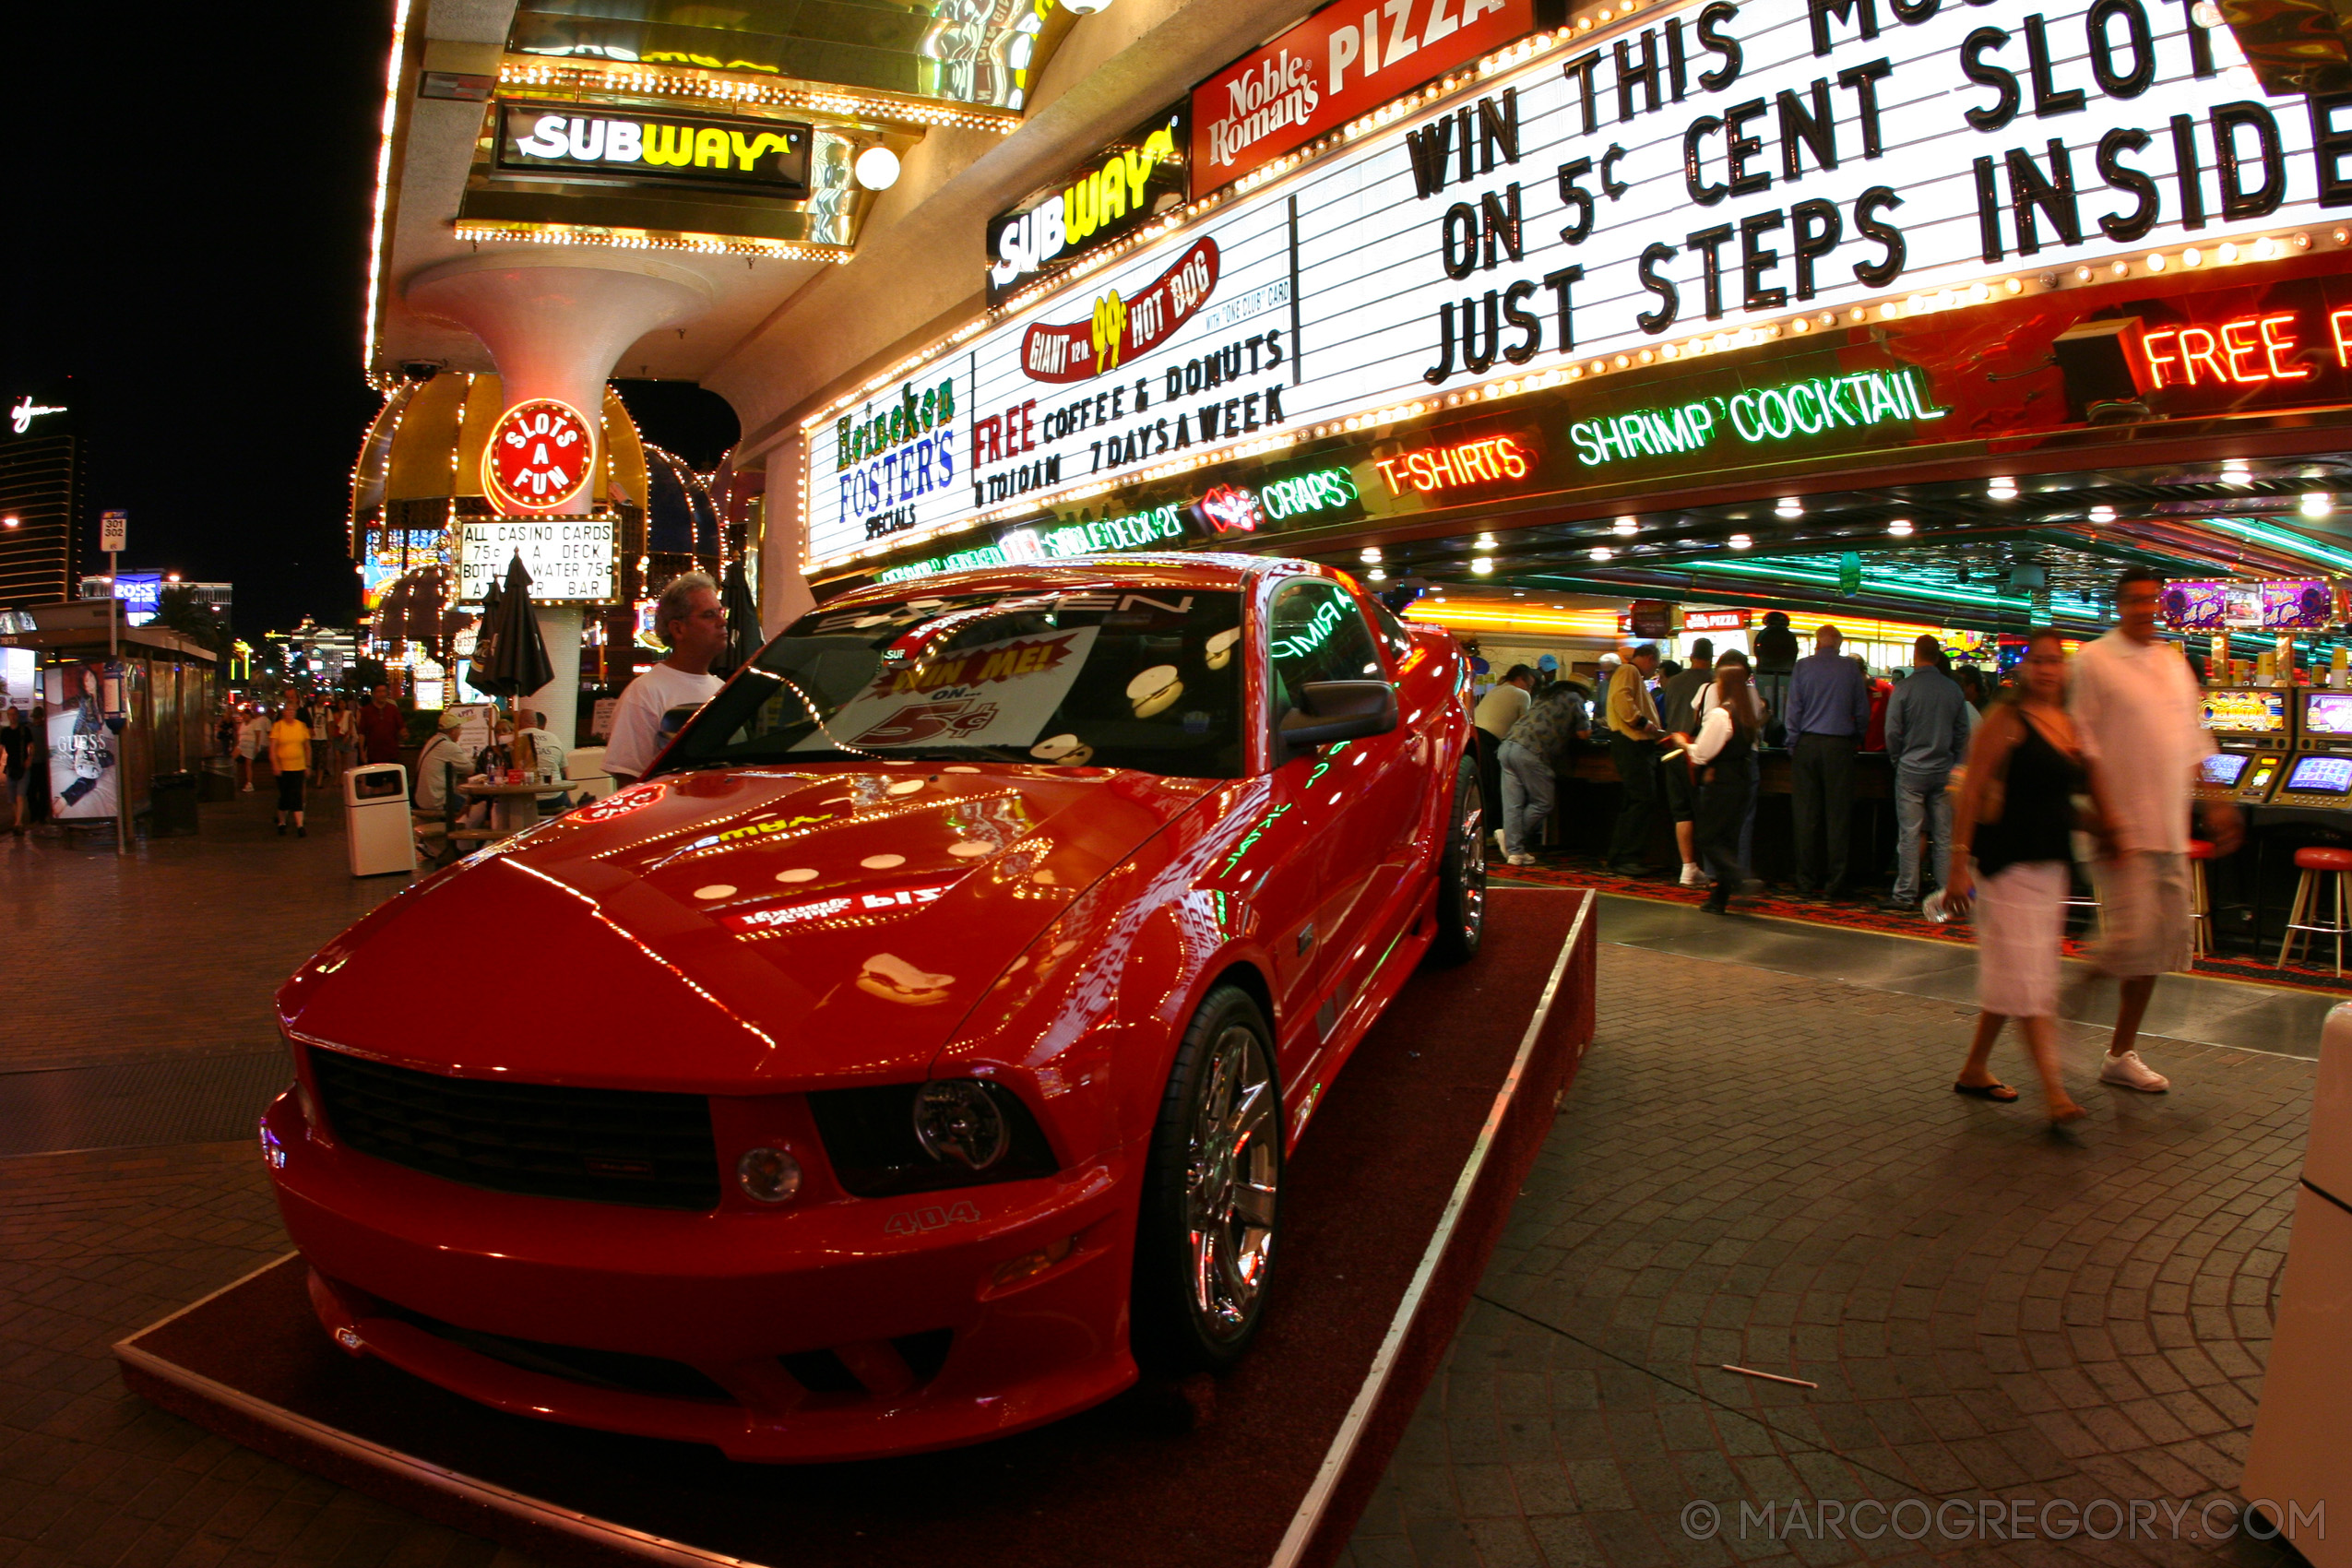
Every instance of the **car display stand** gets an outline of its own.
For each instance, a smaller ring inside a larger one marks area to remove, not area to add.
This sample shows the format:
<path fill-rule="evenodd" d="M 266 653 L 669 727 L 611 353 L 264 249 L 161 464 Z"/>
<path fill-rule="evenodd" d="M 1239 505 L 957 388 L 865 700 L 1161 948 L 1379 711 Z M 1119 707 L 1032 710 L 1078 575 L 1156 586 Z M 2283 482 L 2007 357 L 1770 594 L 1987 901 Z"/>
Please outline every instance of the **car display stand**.
<path fill-rule="evenodd" d="M 1424 969 L 1408 982 L 1326 1095 L 1285 1176 L 1279 1269 L 1265 1327 L 1250 1356 L 1227 1377 L 1139 1388 L 1092 1412 L 980 1446 L 887 1460 L 802 1467 L 735 1465 L 699 1446 L 614 1436 L 498 1413 L 333 1345 L 311 1311 L 302 1260 L 292 1253 L 124 1340 L 114 1348 L 126 1385 L 155 1403 L 251 1447 L 445 1524 L 563 1563 L 850 1565 L 1016 1562 L 1027 1568 L 1190 1568 L 1200 1563 L 1321 1566 L 1338 1555 L 1444 1351 L 1593 1032 L 1597 902 L 1582 890 L 1515 889 L 1491 893 L 1484 951 L 1468 966 Z"/>

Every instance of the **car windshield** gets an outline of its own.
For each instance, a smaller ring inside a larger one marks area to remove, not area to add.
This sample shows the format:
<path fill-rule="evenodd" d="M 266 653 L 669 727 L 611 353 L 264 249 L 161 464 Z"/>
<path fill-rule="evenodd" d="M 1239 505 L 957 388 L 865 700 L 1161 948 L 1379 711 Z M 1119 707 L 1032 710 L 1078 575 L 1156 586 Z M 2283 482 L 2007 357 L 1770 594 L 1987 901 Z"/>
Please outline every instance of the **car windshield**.
<path fill-rule="evenodd" d="M 1165 776 L 1232 778 L 1243 771 L 1241 597 L 1233 591 L 1111 588 L 1091 583 L 1066 591 L 927 597 L 813 612 L 776 640 L 692 721 L 670 760 L 686 767 L 788 762 L 824 757 L 999 761 L 1129 768 Z"/>

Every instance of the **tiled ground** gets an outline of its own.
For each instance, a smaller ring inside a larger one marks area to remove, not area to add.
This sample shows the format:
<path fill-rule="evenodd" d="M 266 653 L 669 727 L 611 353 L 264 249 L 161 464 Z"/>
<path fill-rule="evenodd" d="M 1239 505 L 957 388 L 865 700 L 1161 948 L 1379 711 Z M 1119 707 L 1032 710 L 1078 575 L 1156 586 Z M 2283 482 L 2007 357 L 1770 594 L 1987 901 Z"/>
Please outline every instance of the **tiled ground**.
<path fill-rule="evenodd" d="M 2312 1064 L 2210 1044 L 2152 1043 L 2149 1055 L 2180 1084 L 2169 1098 L 2138 1099 L 2088 1085 L 2097 1033 L 2068 1026 L 2079 1087 L 2096 1117 L 2075 1140 L 2052 1142 L 2026 1102 L 1999 1109 L 1949 1094 L 1969 1014 L 1950 996 L 1905 994 L 1895 965 L 1869 987 L 1771 968 L 1615 944 L 1601 952 L 1600 1034 L 1462 1332 L 1350 1550 L 1354 1566 L 1850 1560 L 2279 1561 L 2272 1548 L 2169 1538 L 2168 1509 L 2227 1494 L 2254 1409 Z M 284 1247 L 258 1161 L 243 1142 L 0 1158 L 0 1565 L 458 1565 L 518 1560 L 235 1448 L 125 1394 L 107 1353 L 115 1337 L 249 1270 Z M 350 882 L 328 813 L 309 840 L 277 840 L 253 800 L 207 809 L 206 838 L 150 847 L 134 866 L 53 843 L 0 844 L 0 885 L 21 925 L 91 964 L 89 985 L 49 988 L 39 1031 L 0 1031 L 0 1072 L 266 1047 L 268 992 L 290 967 L 400 881 Z M 2158 1503 L 2155 1539 L 1988 1544 L 1979 1498 Z M 1818 1503 L 1966 1503 L 1920 1543 L 1828 1539 Z M 1818 1391 L 1756 1382 L 1717 1370 L 1724 1361 L 1816 1381 Z M 1720 1508 L 1720 1534 L 1694 1540 L 1681 1524 L 1693 1502 Z M 1740 1503 L 1774 1504 L 1776 1536 L 1739 1532 Z M 1788 1533 L 1792 1500 L 1814 1536 Z"/>
<path fill-rule="evenodd" d="M 1351 1549 L 1355 1566 L 1711 1562 L 1787 1553 L 1804 1562 L 1950 1559 L 2281 1562 L 2276 1548 L 2170 1536 L 2201 1526 L 2196 1508 L 2236 1484 L 2258 1397 L 2312 1075 L 2308 1060 L 2152 1040 L 2146 1054 L 2177 1081 L 2170 1096 L 2139 1097 L 2091 1083 L 2103 1034 L 2068 1025 L 2071 1078 L 2095 1116 L 2075 1138 L 2053 1138 L 2026 1099 L 1996 1108 L 1949 1092 L 1972 1019 L 1965 1005 L 1615 945 L 1602 950 L 1599 1035 L 1467 1320 Z M 2040 1512 L 2046 1500 L 2102 1498 L 2156 1510 L 2137 1540 L 1989 1541 L 1980 1500 L 2025 1500 L 2031 1531 L 2064 1529 L 2073 1515 Z M 1896 1517 L 1865 1510 L 1875 1543 L 1828 1538 L 1819 1504 L 1919 1500 Z M 1758 1523 L 1740 1539 L 1740 1505 L 1777 1504 L 1778 1538 Z M 1819 1383 L 1817 1390 L 1746 1379 L 1723 1362 Z M 2023 1087 L 2032 1079 L 2014 1047 L 1995 1066 Z"/>

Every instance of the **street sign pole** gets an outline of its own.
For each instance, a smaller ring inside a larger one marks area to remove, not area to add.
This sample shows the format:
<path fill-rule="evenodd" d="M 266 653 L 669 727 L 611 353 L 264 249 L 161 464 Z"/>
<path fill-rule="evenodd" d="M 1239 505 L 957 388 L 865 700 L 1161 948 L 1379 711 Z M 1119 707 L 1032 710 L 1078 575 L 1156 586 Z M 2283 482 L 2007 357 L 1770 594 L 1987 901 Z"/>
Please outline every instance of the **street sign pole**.
<path fill-rule="evenodd" d="M 109 674 L 120 661 L 118 635 L 122 612 L 119 585 L 119 554 L 125 546 L 127 515 L 124 510 L 109 510 L 101 513 L 101 548 L 109 557 Z M 127 774 L 124 739 L 130 722 L 127 697 L 128 683 L 117 678 L 116 691 L 124 697 L 124 731 L 117 734 L 116 779 L 117 810 L 115 814 L 118 855 L 129 855 L 128 820 L 130 806 L 126 791 Z M 104 682 L 100 686 L 102 700 Z"/>

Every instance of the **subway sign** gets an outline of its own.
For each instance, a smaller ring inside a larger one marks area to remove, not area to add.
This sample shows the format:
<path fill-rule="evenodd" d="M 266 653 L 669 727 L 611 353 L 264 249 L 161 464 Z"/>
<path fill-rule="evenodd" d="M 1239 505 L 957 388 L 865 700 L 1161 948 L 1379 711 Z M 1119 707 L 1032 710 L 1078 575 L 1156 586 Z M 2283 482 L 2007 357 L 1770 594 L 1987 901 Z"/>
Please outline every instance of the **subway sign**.
<path fill-rule="evenodd" d="M 794 200 L 808 196 L 814 133 L 807 124 L 744 118 L 608 110 L 578 104 L 501 101 L 496 107 L 497 135 L 493 166 L 503 174 L 638 184 L 669 184 L 730 189 Z"/>
<path fill-rule="evenodd" d="M 1565 38 L 1539 32 L 1455 96 L 1366 126 L 1304 164 L 923 355 L 901 377 L 919 392 L 952 375 L 961 409 L 1002 422 L 1018 410 L 1021 439 L 951 441 L 946 462 L 892 470 L 903 483 L 839 488 L 830 408 L 809 416 L 807 564 L 823 572 L 868 555 L 957 549 L 957 533 L 1003 526 L 1102 491 L 1352 431 L 1351 419 L 1393 426 L 1494 395 L 1576 386 L 1584 434 L 1526 479 L 1530 486 L 1627 460 L 1728 461 L 1733 446 L 1822 447 L 1950 439 L 1959 426 L 2019 434 L 2081 422 L 2063 398 L 2010 398 L 1976 423 L 1939 414 L 1988 395 L 1889 366 L 1885 335 L 1934 329 L 1910 317 L 1949 309 L 1955 332 L 1998 302 L 2128 280 L 2161 296 L 2244 265 L 2328 249 L 2338 209 L 2352 205 L 2352 99 L 2267 98 L 2227 28 L 2204 28 L 2180 0 L 2058 0 L 2028 14 L 1947 0 L 1702 0 Z M 1319 46 L 1277 42 L 1253 53 L 1250 124 L 1194 131 L 1236 161 L 1193 167 L 1197 191 L 1323 118 L 1338 68 L 1352 91 L 1370 71 L 1364 11 L 1317 12 Z M 2313 385 L 2270 370 L 2273 343 L 2332 353 L 2326 318 L 2260 324 L 2157 341 L 2168 388 L 2205 396 L 2216 365 L 2283 396 Z M 1765 344 L 1823 349 L 1814 382 L 1761 370 L 1735 409 L 1612 390 L 1618 371 L 1731 365 L 1718 355 Z M 1381 15 L 1377 80 L 1389 91 L 1463 7 L 1415 3 Z M 1497 487 L 1513 477 L 1498 453 L 1450 471 Z"/>
<path fill-rule="evenodd" d="M 1147 120 L 1047 191 L 991 221 L 986 229 L 987 301 L 992 307 L 1036 279 L 1107 248 L 1170 208 L 1182 205 L 1188 195 L 1189 107 L 1182 102 Z"/>

